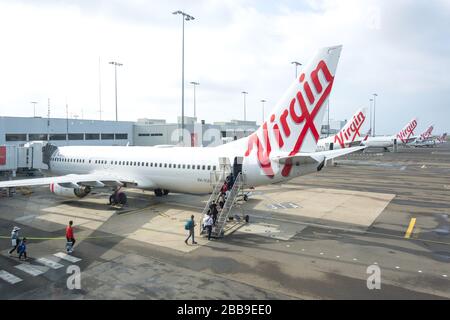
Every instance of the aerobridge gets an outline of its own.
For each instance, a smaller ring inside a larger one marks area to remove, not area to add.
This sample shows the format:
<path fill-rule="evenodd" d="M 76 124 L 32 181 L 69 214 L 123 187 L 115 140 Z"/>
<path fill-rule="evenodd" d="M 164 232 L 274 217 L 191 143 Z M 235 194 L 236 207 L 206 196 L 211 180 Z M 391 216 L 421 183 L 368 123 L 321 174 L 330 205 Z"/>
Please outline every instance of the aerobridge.
<path fill-rule="evenodd" d="M 15 177 L 18 170 L 19 171 L 25 171 L 32 172 L 36 170 L 46 169 L 48 168 L 43 161 L 43 149 L 47 143 L 43 142 L 31 142 L 25 144 L 22 146 L 8 145 L 0 146 L 0 174 Z"/>

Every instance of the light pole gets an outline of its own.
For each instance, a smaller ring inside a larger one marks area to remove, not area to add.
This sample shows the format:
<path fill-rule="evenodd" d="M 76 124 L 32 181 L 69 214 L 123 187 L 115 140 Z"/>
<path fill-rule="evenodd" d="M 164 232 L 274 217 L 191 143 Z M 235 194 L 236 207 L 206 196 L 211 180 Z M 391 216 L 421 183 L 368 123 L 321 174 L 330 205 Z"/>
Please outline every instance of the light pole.
<path fill-rule="evenodd" d="M 297 70 L 298 66 L 301 66 L 302 64 L 300 62 L 294 61 L 290 63 L 295 65 L 295 77 L 296 79 L 298 75 L 297 74 Z"/>
<path fill-rule="evenodd" d="M 38 102 L 33 101 L 29 103 L 33 104 L 33 117 L 36 117 L 36 105 Z"/>
<path fill-rule="evenodd" d="M 376 98 L 378 95 L 379 94 L 375 93 L 373 95 L 374 99 L 373 97 L 373 104 L 374 108 L 373 113 L 373 135 L 375 138 L 376 124 Z"/>
<path fill-rule="evenodd" d="M 117 95 L 117 66 L 123 66 L 123 64 L 118 62 L 112 61 L 113 62 L 109 62 L 109 64 L 114 65 L 115 75 L 115 107 L 116 119 L 116 123 L 118 120 L 118 112 Z"/>
<path fill-rule="evenodd" d="M 181 137 L 181 141 L 184 145 L 184 31 L 185 21 L 188 21 L 196 19 L 182 11 L 179 10 L 172 13 L 175 15 L 181 14 L 182 18 L 182 69 L 182 124 L 181 122 L 182 128 L 181 126 L 182 132 Z"/>
<path fill-rule="evenodd" d="M 245 91 L 242 91 L 242 92 L 244 99 L 244 121 L 246 121 L 246 95 L 249 93 Z"/>
<path fill-rule="evenodd" d="M 265 102 L 267 102 L 267 101 L 263 99 L 261 100 L 262 106 L 262 123 L 264 123 L 265 119 L 265 112 L 264 110 Z"/>
<path fill-rule="evenodd" d="M 193 81 L 189 83 L 192 84 L 194 89 L 194 116 L 196 119 L 196 86 L 199 85 L 200 85 L 200 83 Z"/>
<path fill-rule="evenodd" d="M 328 123 L 327 137 L 329 137 L 330 133 L 330 113 L 329 98 L 327 101 L 327 125 Z"/>
<path fill-rule="evenodd" d="M 371 99 L 373 98 L 369 99 L 369 114 L 370 120 L 369 118 L 370 122 L 370 131 L 373 136 L 372 131 L 372 124 L 373 118 L 372 111 L 373 113 L 372 109 L 372 105 L 373 99 Z"/>

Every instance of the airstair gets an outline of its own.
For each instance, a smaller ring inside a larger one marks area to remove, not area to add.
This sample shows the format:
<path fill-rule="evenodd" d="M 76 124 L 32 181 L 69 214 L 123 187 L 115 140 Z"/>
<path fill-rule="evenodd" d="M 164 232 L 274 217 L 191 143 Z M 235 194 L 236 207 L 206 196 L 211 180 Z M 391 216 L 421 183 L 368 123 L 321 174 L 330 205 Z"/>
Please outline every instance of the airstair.
<path fill-rule="evenodd" d="M 223 209 L 219 211 L 216 223 L 213 227 L 211 235 L 217 238 L 222 237 L 224 233 L 224 227 L 227 221 L 233 207 L 238 197 L 239 193 L 243 190 L 243 186 L 244 186 L 242 173 L 239 173 L 234 182 L 232 189 L 228 193 Z"/>

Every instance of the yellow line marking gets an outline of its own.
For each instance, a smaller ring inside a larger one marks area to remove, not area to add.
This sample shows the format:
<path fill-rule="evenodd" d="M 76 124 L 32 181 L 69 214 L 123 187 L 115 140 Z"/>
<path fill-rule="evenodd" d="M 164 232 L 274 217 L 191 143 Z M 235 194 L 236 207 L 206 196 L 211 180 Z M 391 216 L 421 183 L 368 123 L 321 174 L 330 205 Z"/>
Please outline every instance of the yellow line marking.
<path fill-rule="evenodd" d="M 411 218 L 411 221 L 410 222 L 407 230 L 404 237 L 407 239 L 411 238 L 410 237 L 416 222 L 416 218 Z"/>

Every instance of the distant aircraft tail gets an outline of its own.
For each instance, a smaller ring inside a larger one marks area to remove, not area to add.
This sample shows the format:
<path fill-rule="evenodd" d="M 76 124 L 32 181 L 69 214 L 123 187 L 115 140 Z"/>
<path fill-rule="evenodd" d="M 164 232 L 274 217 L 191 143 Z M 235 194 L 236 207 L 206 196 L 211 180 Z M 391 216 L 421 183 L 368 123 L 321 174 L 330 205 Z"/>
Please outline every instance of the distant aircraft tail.
<path fill-rule="evenodd" d="M 367 108 L 362 108 L 358 110 L 353 116 L 346 124 L 334 137 L 334 144 L 339 144 L 343 148 L 352 144 L 357 138 L 361 137 L 361 129 L 366 119 Z"/>
<path fill-rule="evenodd" d="M 420 139 L 423 140 L 429 139 L 432 135 L 432 132 L 434 128 L 432 124 L 425 132 L 420 135 Z"/>
<path fill-rule="evenodd" d="M 416 130 L 417 124 L 417 120 L 418 119 L 414 118 L 396 135 L 396 138 L 400 140 L 403 143 L 407 143 L 410 138 L 414 133 L 415 128 Z"/>
<path fill-rule="evenodd" d="M 363 140 L 362 140 L 360 145 L 362 146 L 368 139 L 371 134 L 371 129 L 369 129 L 366 135 Z"/>
<path fill-rule="evenodd" d="M 437 139 L 442 143 L 446 142 L 447 134 L 448 133 L 444 133 L 440 138 Z"/>
<path fill-rule="evenodd" d="M 255 156 L 265 175 L 273 178 L 274 174 L 270 158 L 272 153 L 291 156 L 301 152 L 314 152 L 319 138 L 326 107 L 325 106 L 333 85 L 338 62 L 343 46 L 325 47 L 318 51 L 314 57 L 300 72 L 299 76 L 289 88 L 271 113 L 268 120 L 254 133 L 248 137 L 245 157 Z M 282 170 L 282 176 L 288 176 L 292 166 L 287 163 Z"/>

